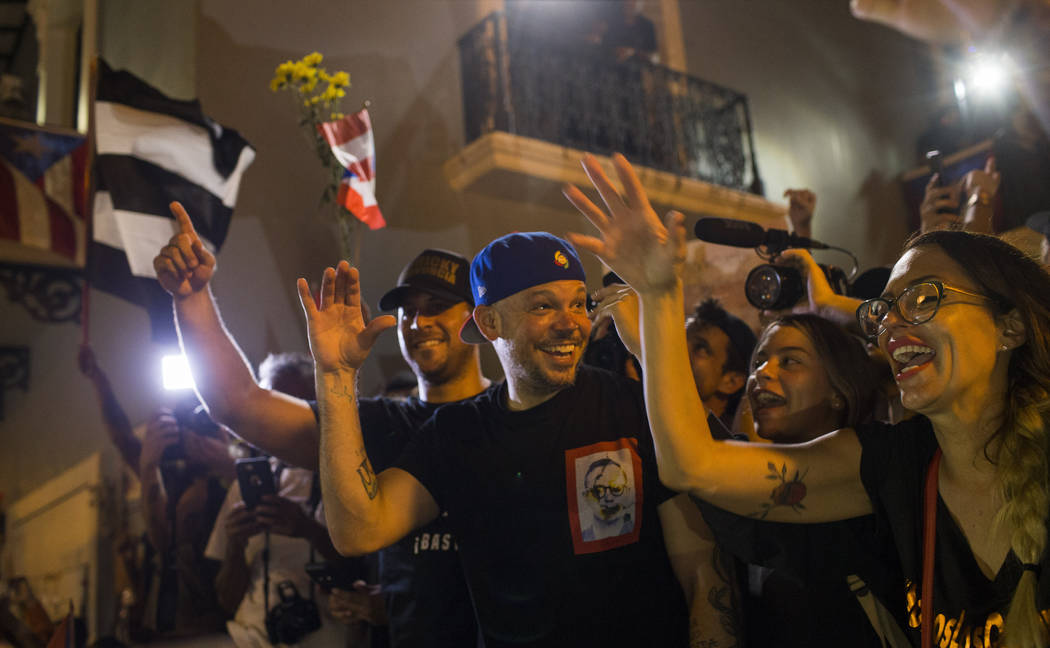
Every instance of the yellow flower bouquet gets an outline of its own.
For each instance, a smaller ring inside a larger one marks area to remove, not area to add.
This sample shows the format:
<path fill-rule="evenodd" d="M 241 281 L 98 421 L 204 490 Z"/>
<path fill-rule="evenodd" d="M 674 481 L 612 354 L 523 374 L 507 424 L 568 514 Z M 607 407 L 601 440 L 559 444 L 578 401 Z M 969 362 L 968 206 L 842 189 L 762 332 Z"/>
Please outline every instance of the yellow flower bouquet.
<path fill-rule="evenodd" d="M 324 56 L 318 52 L 313 52 L 296 61 L 286 61 L 278 65 L 270 82 L 272 92 L 289 91 L 295 98 L 300 117 L 298 124 L 312 144 L 328 178 L 320 200 L 320 204 L 336 204 L 337 217 L 343 233 L 344 253 L 348 255 L 352 252 L 350 242 L 357 220 L 335 201 L 344 170 L 321 135 L 319 127 L 323 122 L 341 119 L 344 115 L 339 110 L 341 101 L 350 85 L 350 75 L 344 71 L 330 72 L 321 65 Z"/>

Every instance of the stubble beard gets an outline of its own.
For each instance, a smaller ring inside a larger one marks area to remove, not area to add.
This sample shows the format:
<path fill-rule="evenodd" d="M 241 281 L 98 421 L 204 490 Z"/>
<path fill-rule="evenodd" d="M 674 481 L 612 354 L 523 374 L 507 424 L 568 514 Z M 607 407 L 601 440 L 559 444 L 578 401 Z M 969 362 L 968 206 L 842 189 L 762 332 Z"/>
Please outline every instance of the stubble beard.
<path fill-rule="evenodd" d="M 409 363 L 417 377 L 421 379 L 431 386 L 438 386 L 446 384 L 462 376 L 469 369 L 472 356 L 469 349 L 460 354 L 454 353 L 450 346 L 447 351 L 442 361 L 431 363 L 425 368 L 418 362 L 409 361 Z"/>
<path fill-rule="evenodd" d="M 576 363 L 568 370 L 564 372 L 547 372 L 525 352 L 512 347 L 509 353 L 512 371 L 508 371 L 505 363 L 505 372 L 514 374 L 519 389 L 523 389 L 539 396 L 547 396 L 574 385 L 582 358 L 582 351 Z"/>

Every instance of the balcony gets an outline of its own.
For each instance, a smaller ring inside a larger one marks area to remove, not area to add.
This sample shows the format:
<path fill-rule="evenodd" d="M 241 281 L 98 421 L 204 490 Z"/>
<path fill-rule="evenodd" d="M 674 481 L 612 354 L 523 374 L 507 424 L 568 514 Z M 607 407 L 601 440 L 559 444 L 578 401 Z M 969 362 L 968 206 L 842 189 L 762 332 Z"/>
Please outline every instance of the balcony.
<path fill-rule="evenodd" d="M 573 48 L 511 25 L 503 12 L 496 12 L 486 17 L 459 40 L 466 142 L 465 148 L 443 165 L 446 176 L 454 189 L 481 192 L 512 199 L 526 199 L 564 206 L 558 188 L 563 182 L 587 183 L 578 162 L 584 150 L 604 156 L 621 151 L 633 162 L 654 203 L 689 212 L 781 224 L 785 208 L 762 199 L 762 184 L 757 171 L 747 98 L 743 94 L 662 66 L 634 59 L 618 64 L 583 44 Z"/>

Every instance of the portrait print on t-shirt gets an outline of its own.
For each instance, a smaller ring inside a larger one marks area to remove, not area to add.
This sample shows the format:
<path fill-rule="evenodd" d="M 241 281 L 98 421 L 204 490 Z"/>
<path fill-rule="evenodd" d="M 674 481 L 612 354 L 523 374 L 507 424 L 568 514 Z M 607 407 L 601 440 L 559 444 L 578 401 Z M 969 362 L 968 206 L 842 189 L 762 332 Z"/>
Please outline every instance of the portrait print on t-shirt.
<path fill-rule="evenodd" d="M 621 439 L 616 441 L 602 442 L 566 451 L 566 477 L 570 524 L 575 554 L 593 553 L 636 543 L 640 534 L 643 491 L 641 461 L 635 447 L 635 439 Z"/>

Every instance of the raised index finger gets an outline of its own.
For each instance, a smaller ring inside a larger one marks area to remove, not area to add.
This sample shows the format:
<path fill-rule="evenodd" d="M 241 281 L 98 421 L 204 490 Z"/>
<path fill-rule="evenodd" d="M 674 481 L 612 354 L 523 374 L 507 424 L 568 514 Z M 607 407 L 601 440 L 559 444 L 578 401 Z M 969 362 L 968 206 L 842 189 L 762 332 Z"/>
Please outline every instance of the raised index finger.
<path fill-rule="evenodd" d="M 169 204 L 170 211 L 174 214 L 179 227 L 179 233 L 189 234 L 193 237 L 197 237 L 196 231 L 188 214 L 180 202 L 174 201 Z"/>

